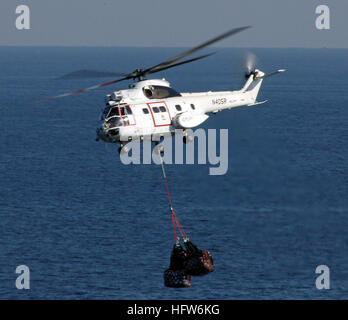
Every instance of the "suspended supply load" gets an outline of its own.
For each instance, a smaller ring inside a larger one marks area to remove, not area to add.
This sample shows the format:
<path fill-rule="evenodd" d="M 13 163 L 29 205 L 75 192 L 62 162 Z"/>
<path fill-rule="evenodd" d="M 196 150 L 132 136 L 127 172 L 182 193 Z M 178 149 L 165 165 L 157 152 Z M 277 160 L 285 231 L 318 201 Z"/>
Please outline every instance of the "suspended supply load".
<path fill-rule="evenodd" d="M 184 243 L 186 250 L 187 255 L 187 259 L 185 267 L 185 271 L 188 275 L 195 276 L 201 276 L 209 273 L 214 271 L 215 269 L 213 262 L 213 259 L 210 253 L 206 250 L 200 250 L 188 239 L 184 239 Z"/>
<path fill-rule="evenodd" d="M 170 265 L 168 269 L 164 273 L 164 280 L 165 286 L 170 287 L 178 288 L 189 287 L 191 286 L 191 276 L 186 273 L 184 269 L 186 264 L 186 253 L 183 247 L 182 247 L 178 241 L 174 246 L 171 256 L 170 261 Z"/>
<path fill-rule="evenodd" d="M 163 176 L 171 214 L 174 236 L 174 241 L 175 243 L 171 255 L 169 268 L 164 271 L 164 284 L 168 287 L 178 288 L 191 287 L 191 276 L 202 276 L 214 271 L 215 269 L 212 256 L 207 250 L 201 250 L 188 238 L 173 209 L 167 180 L 162 157 L 160 155 Z M 180 245 L 180 239 L 177 235 L 177 227 L 183 240 L 184 246 Z"/>

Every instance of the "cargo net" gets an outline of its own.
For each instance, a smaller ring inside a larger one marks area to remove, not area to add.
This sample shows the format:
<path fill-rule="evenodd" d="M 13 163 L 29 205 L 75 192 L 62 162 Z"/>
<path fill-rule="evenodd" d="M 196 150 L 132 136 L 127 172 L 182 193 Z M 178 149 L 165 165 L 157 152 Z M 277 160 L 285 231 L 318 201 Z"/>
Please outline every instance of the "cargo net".
<path fill-rule="evenodd" d="M 192 243 L 193 242 L 188 237 L 184 238 L 184 245 L 183 247 L 178 239 L 173 248 L 170 259 L 170 266 L 164 273 L 164 280 L 165 286 L 178 288 L 189 287 L 191 286 L 191 276 L 202 276 L 214 271 L 215 269 L 212 256 L 207 250 L 202 250 Z"/>
<path fill-rule="evenodd" d="M 164 283 L 166 287 L 180 288 L 191 287 L 191 276 L 202 276 L 214 271 L 215 269 L 212 256 L 207 250 L 201 250 L 188 238 L 173 209 L 163 162 L 163 160 L 161 161 L 163 176 L 171 214 L 175 243 L 171 255 L 169 268 L 164 271 Z M 180 242 L 180 239 L 177 234 L 177 227 L 183 240 L 183 246 Z"/>

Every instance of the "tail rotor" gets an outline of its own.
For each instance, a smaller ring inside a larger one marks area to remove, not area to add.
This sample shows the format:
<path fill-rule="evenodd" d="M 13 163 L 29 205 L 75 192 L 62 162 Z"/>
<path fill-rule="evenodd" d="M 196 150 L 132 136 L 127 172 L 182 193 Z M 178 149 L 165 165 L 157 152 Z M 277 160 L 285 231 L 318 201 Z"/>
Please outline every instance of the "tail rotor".
<path fill-rule="evenodd" d="M 257 56 L 253 53 L 249 51 L 248 51 L 245 56 L 245 78 L 248 79 L 252 74 L 255 75 L 256 75 L 255 69 L 256 71 L 256 66 L 258 62 Z"/>

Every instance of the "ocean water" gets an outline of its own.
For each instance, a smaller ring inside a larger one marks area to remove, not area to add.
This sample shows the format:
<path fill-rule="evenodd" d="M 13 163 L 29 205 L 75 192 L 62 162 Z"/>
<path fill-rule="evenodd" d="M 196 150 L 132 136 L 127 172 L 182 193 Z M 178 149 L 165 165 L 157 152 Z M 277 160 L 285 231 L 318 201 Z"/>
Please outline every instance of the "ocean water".
<path fill-rule="evenodd" d="M 229 132 L 229 169 L 225 176 L 209 176 L 209 165 L 167 165 L 167 173 L 175 210 L 186 232 L 199 247 L 208 249 L 214 256 L 216 271 L 202 278 L 193 278 L 190 289 L 171 289 L 163 286 L 163 271 L 168 267 L 173 238 L 165 191 L 159 165 L 123 165 L 120 161 L 116 146 L 95 142 L 95 130 L 105 94 L 126 87 L 127 83 L 61 99 L 38 104 L 35 100 L 96 84 L 104 79 L 56 80 L 60 75 L 80 69 L 129 72 L 138 67 L 148 67 L 180 52 L 179 48 L 44 48 L 0 47 L 0 299 L 348 299 L 348 189 L 348 77 L 348 50 L 329 49 L 250 49 L 258 56 L 258 67 L 267 72 L 286 67 L 287 73 L 265 80 L 258 100 L 269 99 L 267 103 L 259 106 L 225 111 L 209 118 L 202 128 L 227 128 Z M 217 55 L 158 75 L 166 77 L 178 91 L 228 90 L 240 87 L 244 49 L 219 49 Z M 327 265 L 330 269 L 331 290 L 318 290 L 315 285 L 317 265 Z M 23 264 L 30 268 L 30 290 L 16 290 L 16 266 Z"/>

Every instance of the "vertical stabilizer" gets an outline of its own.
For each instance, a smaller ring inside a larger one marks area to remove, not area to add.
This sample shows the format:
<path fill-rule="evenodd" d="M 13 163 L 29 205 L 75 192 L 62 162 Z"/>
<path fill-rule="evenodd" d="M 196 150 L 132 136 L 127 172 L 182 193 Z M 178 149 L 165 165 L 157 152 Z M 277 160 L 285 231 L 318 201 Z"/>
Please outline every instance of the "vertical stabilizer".
<path fill-rule="evenodd" d="M 242 89 L 242 92 L 248 92 L 253 100 L 256 101 L 257 96 L 259 92 L 262 82 L 263 82 L 263 78 L 265 75 L 263 72 L 257 69 L 254 70 L 250 75 L 247 81 Z"/>
<path fill-rule="evenodd" d="M 255 102 L 261 86 L 261 85 L 263 81 L 266 77 L 268 77 L 287 71 L 284 69 L 280 69 L 276 71 L 269 74 L 265 74 L 265 73 L 257 69 L 254 70 L 254 71 L 250 73 L 249 77 L 246 83 L 242 89 L 242 92 L 249 93 L 252 98 Z"/>

